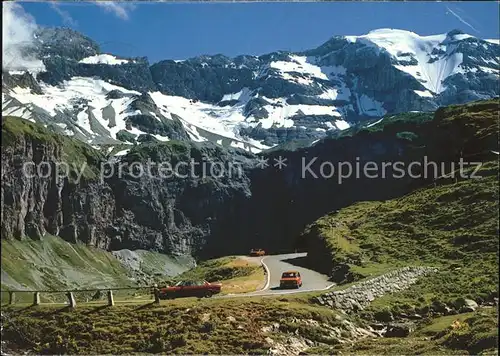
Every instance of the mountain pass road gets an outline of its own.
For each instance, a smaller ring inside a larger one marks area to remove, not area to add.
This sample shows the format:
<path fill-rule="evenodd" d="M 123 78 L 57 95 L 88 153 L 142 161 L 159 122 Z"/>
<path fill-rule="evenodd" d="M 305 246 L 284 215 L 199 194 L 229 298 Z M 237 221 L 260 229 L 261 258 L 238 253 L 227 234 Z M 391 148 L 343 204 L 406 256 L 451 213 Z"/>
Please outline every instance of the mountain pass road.
<path fill-rule="evenodd" d="M 301 260 L 302 262 L 308 253 L 293 253 L 289 254 L 271 255 L 261 257 L 256 257 L 240 256 L 250 262 L 261 263 L 266 271 L 266 282 L 264 286 L 261 290 L 248 293 L 227 295 L 223 297 L 267 295 L 276 295 L 287 294 L 310 291 L 319 291 L 328 289 L 335 284 L 330 282 L 328 276 L 299 265 Z M 303 285 L 297 289 L 279 289 L 281 274 L 286 271 L 297 271 L 301 274 Z"/>

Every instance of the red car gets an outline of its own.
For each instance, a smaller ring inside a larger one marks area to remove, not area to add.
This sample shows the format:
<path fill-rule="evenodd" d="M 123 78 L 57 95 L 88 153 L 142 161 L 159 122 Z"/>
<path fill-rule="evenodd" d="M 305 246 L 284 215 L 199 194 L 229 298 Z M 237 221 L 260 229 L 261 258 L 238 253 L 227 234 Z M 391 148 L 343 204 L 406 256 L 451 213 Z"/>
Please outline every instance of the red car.
<path fill-rule="evenodd" d="M 160 299 L 170 299 L 182 297 L 211 297 L 212 295 L 220 293 L 222 285 L 217 283 L 210 283 L 206 281 L 189 281 L 181 281 L 173 286 L 164 287 L 159 289 L 159 295 Z"/>
<path fill-rule="evenodd" d="M 265 255 L 265 251 L 262 249 L 252 249 L 249 254 L 251 256 L 259 256 L 257 257 L 263 256 Z"/>
<path fill-rule="evenodd" d="M 302 281 L 301 277 L 300 272 L 296 271 L 285 271 L 287 272 L 283 272 L 280 281 L 280 288 L 288 288 L 286 287 L 300 288 L 302 285 Z"/>

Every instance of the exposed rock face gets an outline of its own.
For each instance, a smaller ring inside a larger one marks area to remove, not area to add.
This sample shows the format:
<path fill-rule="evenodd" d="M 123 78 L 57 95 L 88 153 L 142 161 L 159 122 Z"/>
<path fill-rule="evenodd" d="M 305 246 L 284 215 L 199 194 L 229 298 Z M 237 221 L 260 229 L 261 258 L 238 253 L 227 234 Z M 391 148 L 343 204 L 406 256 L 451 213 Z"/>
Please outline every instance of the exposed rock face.
<path fill-rule="evenodd" d="M 252 86 L 254 76 L 253 71 L 257 69 L 260 63 L 258 59 L 253 62 L 247 61 L 245 65 L 238 67 L 239 57 L 234 60 L 222 55 L 214 56 L 201 56 L 182 62 L 178 62 L 171 60 L 167 60 L 159 62 L 151 66 L 151 72 L 153 80 L 161 91 L 167 94 L 181 96 L 192 99 L 196 99 L 213 102 L 219 102 L 225 93 L 234 93 L 238 92 L 244 88 Z"/>
<path fill-rule="evenodd" d="M 183 161 L 195 160 L 200 164 L 205 163 L 209 169 L 211 162 L 218 161 L 228 166 L 230 161 L 242 169 L 241 176 L 232 171 L 225 171 L 224 176 L 219 179 L 209 177 L 203 178 L 199 172 L 199 177 L 179 178 L 166 179 L 146 176 L 136 179 L 130 174 L 126 173 L 121 178 L 114 176 L 105 182 L 112 187 L 116 200 L 118 214 L 113 224 L 109 226 L 108 235 L 112 236 L 110 243 L 110 249 L 125 248 L 133 249 L 138 247 L 159 250 L 198 254 L 208 241 L 207 237 L 227 232 L 219 232 L 220 228 L 231 221 L 234 207 L 229 204 L 242 205 L 250 196 L 249 181 L 243 170 L 250 161 L 244 155 L 237 164 L 238 156 L 233 157 L 226 151 L 212 147 L 201 149 L 187 145 Z M 177 162 L 167 149 L 150 152 L 152 158 L 159 162 L 171 161 L 174 166 Z M 234 230 L 233 240 L 225 246 L 221 246 L 221 251 L 237 246 L 242 243 L 241 229 L 246 227 L 241 226 Z M 132 155 L 127 157 L 130 162 L 134 162 Z M 209 158 L 206 162 L 202 162 L 205 155 Z"/>
<path fill-rule="evenodd" d="M 145 249 L 161 251 L 173 254 L 197 254 L 206 242 L 206 237 L 219 232 L 215 223 L 231 217 L 233 206 L 227 205 L 228 200 L 235 204 L 249 198 L 248 179 L 244 173 L 228 172 L 233 175 L 231 179 L 224 177 L 217 179 L 198 177 L 187 179 L 179 178 L 165 179 L 147 176 L 135 179 L 133 173 L 126 168 L 120 172 L 115 162 L 115 175 L 102 180 L 97 177 L 82 177 L 78 182 L 73 179 L 58 179 L 55 173 L 55 166 L 67 152 L 63 151 L 61 143 L 23 135 L 17 137 L 2 148 L 2 237 L 30 238 L 43 238 L 45 232 L 62 237 L 71 242 L 78 241 L 105 249 Z M 182 158 L 187 161 L 197 160 L 200 165 L 203 158 L 208 170 L 213 160 L 227 163 L 237 161 L 239 156 L 215 147 L 198 148 L 188 145 L 178 147 L 186 156 Z M 150 151 L 149 156 L 161 161 L 172 161 L 175 153 L 170 145 L 162 149 Z M 42 166 L 41 175 L 28 170 L 29 176 L 23 172 L 23 162 L 33 162 L 36 167 Z M 97 154 L 96 158 L 89 156 L 85 159 L 93 169 L 97 169 L 104 158 Z M 235 167 L 243 170 L 249 159 L 242 155 L 240 161 Z M 241 239 L 236 232 L 235 242 L 228 247 L 233 248 Z M 46 176 L 48 169 L 44 162 L 52 168 L 52 175 Z"/>
<path fill-rule="evenodd" d="M 2 88 L 5 89 L 16 87 L 27 88 L 31 89 L 31 92 L 35 94 L 42 94 L 43 92 L 38 82 L 33 77 L 29 72 L 25 72 L 22 74 L 12 74 L 12 75 L 7 72 L 2 71 Z"/>
<path fill-rule="evenodd" d="M 74 30 L 67 28 L 40 28 L 35 34 L 34 48 L 30 49 L 34 52 L 33 54 L 38 56 L 41 58 L 48 56 L 57 56 L 69 58 L 76 60 L 80 60 L 86 57 L 92 56 L 100 53 L 100 47 L 96 42 L 84 35 Z"/>
<path fill-rule="evenodd" d="M 34 48 L 27 49 L 39 58 L 43 58 L 43 62 L 46 68 L 44 72 L 40 73 L 38 79 L 49 84 L 57 84 L 72 77 L 97 77 L 127 88 L 133 88 L 140 91 L 154 90 L 156 87 L 152 80 L 149 64 L 146 58 L 133 58 L 120 65 L 96 64 L 80 63 L 85 58 L 101 54 L 100 46 L 95 41 L 80 33 L 68 28 L 40 28 L 35 35 Z"/>
<path fill-rule="evenodd" d="M 395 292 L 406 289 L 413 284 L 420 278 L 438 270 L 434 268 L 424 267 L 405 267 L 365 281 L 360 282 L 353 286 L 343 290 L 326 293 L 319 297 L 315 297 L 315 301 L 319 304 L 343 310 L 349 313 L 359 311 L 365 308 L 375 299 L 387 293 Z M 400 333 L 392 336 L 400 336 L 401 330 L 395 327 L 393 334 Z"/>
<path fill-rule="evenodd" d="M 46 71 L 39 74 L 38 79 L 49 84 L 55 85 L 73 77 L 98 77 L 113 84 L 126 88 L 133 88 L 140 91 L 151 91 L 157 89 L 151 77 L 151 73 L 149 69 L 149 63 L 146 58 L 135 58 L 126 63 L 120 65 L 92 64 L 81 63 L 71 58 L 59 57 L 50 57 L 44 60 Z"/>
<path fill-rule="evenodd" d="M 94 182 L 86 180 L 77 185 L 71 183 L 67 180 L 57 180 L 55 176 L 55 163 L 61 161 L 62 153 L 62 147 L 56 142 L 49 142 L 28 136 L 19 136 L 10 146 L 2 146 L 2 237 L 15 237 L 19 238 L 27 236 L 38 239 L 42 238 L 46 231 L 54 235 L 59 235 L 71 242 L 81 241 L 99 247 L 105 248 L 107 244 L 106 240 L 101 240 L 97 238 L 98 231 L 93 224 L 104 224 L 113 212 L 114 208 L 114 202 L 108 187 L 102 186 Z M 28 166 L 25 175 L 23 166 L 24 162 L 32 162 L 36 165 L 47 162 L 40 165 L 40 172 L 34 171 Z"/>

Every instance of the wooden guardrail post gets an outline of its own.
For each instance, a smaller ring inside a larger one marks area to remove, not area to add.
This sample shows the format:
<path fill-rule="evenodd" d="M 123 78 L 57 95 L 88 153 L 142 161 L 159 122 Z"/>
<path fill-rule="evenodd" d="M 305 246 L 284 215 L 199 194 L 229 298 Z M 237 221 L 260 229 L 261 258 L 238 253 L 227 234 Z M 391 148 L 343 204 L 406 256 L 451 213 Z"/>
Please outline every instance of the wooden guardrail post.
<path fill-rule="evenodd" d="M 40 292 L 34 292 L 33 305 L 40 305 Z"/>
<path fill-rule="evenodd" d="M 112 290 L 110 290 L 107 292 L 108 302 L 108 306 L 114 306 L 114 300 Z"/>
<path fill-rule="evenodd" d="M 69 305 L 70 308 L 74 308 L 76 305 L 76 301 L 72 292 L 68 292 L 67 294 Z"/>
<path fill-rule="evenodd" d="M 14 304 L 15 300 L 15 293 L 12 291 L 10 291 L 9 294 L 9 304 Z"/>
<path fill-rule="evenodd" d="M 160 303 L 159 290 L 158 286 L 156 284 L 153 288 L 154 299 L 154 303 L 157 304 L 159 304 Z"/>

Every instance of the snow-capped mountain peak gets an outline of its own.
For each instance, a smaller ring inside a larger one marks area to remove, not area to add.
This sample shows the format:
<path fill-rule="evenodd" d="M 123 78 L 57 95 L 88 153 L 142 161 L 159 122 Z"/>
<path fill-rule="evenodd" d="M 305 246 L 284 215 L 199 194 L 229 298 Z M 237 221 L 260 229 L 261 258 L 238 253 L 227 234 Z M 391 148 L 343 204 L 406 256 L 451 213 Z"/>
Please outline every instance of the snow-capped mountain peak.
<path fill-rule="evenodd" d="M 465 69 L 462 65 L 465 56 L 471 55 L 462 51 L 457 51 L 460 41 L 471 39 L 481 42 L 488 42 L 476 38 L 472 35 L 466 34 L 458 30 L 451 31 L 446 34 L 422 36 L 406 30 L 388 29 L 378 29 L 370 32 L 366 35 L 360 36 L 347 36 L 346 39 L 353 42 L 363 40 L 371 42 L 378 47 L 386 50 L 396 61 L 396 68 L 411 75 L 423 84 L 425 88 L 434 94 L 438 94 L 446 90 L 445 79 L 453 75 L 463 73 Z M 498 68 L 498 56 L 495 61 L 486 62 L 493 64 Z M 493 72 L 496 68 L 487 67 Z"/>

